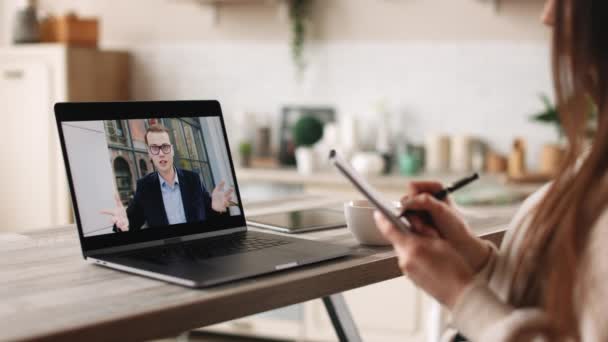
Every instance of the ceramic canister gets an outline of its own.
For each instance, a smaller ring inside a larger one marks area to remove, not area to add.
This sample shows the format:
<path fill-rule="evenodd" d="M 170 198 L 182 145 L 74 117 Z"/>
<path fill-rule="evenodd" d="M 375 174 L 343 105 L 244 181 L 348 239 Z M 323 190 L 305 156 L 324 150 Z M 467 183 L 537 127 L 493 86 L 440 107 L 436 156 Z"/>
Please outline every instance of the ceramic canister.
<path fill-rule="evenodd" d="M 451 171 L 460 172 L 466 172 L 471 171 L 472 167 L 472 144 L 473 140 L 470 136 L 466 135 L 457 135 L 452 137 L 451 141 L 451 145 L 450 166 Z"/>
<path fill-rule="evenodd" d="M 449 171 L 450 165 L 450 140 L 449 136 L 440 134 L 431 134 L 426 137 L 425 150 L 426 148 L 426 170 L 429 172 L 444 172 Z"/>

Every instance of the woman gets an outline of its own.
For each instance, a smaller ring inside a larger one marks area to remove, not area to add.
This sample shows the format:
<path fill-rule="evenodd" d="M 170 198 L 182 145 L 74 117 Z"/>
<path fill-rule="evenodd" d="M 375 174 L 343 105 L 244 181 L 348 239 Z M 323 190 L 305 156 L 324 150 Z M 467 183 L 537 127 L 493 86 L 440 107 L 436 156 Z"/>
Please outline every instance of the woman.
<path fill-rule="evenodd" d="M 375 214 L 376 223 L 395 248 L 402 272 L 451 311 L 451 326 L 470 341 L 608 341 L 608 228 L 608 0 L 548 0 L 544 20 L 553 27 L 553 76 L 562 125 L 569 141 L 566 159 L 554 181 L 529 198 L 511 223 L 500 250 L 472 235 L 450 200 L 439 201 L 428 195 L 441 188 L 441 184 L 430 182 L 413 183 L 403 201 L 408 208 L 427 211 L 433 219 L 427 221 L 410 216 L 410 221 L 418 234 L 404 234 L 395 229 L 379 212 Z M 597 131 L 590 147 L 584 143 L 588 114 L 593 104 L 597 110 Z"/>

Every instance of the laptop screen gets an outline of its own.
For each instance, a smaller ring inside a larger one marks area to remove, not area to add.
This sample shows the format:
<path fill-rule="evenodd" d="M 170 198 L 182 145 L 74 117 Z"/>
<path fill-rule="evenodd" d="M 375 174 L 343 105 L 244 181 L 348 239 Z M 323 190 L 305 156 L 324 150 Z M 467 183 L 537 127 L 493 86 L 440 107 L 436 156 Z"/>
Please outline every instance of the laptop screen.
<path fill-rule="evenodd" d="M 244 217 L 221 115 L 198 114 L 146 115 L 133 113 L 104 119 L 66 120 L 59 122 L 63 148 L 67 163 L 76 217 L 84 247 L 104 248 L 131 243 L 210 232 L 244 226 Z"/>

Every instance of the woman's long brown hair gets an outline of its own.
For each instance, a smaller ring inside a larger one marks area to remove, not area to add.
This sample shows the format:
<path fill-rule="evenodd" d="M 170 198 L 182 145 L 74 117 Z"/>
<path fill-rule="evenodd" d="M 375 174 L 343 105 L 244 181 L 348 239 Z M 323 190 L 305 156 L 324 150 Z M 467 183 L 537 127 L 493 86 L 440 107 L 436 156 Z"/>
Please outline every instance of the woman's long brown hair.
<path fill-rule="evenodd" d="M 608 0 L 557 0 L 553 38 L 553 72 L 555 92 L 562 126 L 568 142 L 565 159 L 545 198 L 536 208 L 530 222 L 530 228 L 523 233 L 522 243 L 517 255 L 509 302 L 517 307 L 542 307 L 549 317 L 554 334 L 580 339 L 578 310 L 577 303 L 584 298 L 575 298 L 575 289 L 584 275 L 581 261 L 595 223 L 608 203 L 608 10 Z M 597 129 L 590 147 L 586 146 L 585 138 L 589 114 L 592 106 L 596 109 Z"/>

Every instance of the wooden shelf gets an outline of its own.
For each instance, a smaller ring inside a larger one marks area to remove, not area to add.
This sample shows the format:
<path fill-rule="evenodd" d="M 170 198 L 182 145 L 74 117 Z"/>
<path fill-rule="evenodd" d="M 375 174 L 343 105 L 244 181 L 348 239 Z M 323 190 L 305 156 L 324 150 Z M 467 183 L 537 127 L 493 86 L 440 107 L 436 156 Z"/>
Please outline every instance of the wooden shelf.
<path fill-rule="evenodd" d="M 188 2 L 196 4 L 200 6 L 207 6 L 211 8 L 212 12 L 212 21 L 215 26 L 219 21 L 219 7 L 223 5 L 236 5 L 257 4 L 278 5 L 278 16 L 281 18 L 285 17 L 284 13 L 286 13 L 286 0 L 170 0 L 173 1 Z"/>
<path fill-rule="evenodd" d="M 500 1 L 502 0 L 477 0 L 477 1 L 488 5 L 492 7 L 495 13 L 498 13 L 500 8 Z"/>

